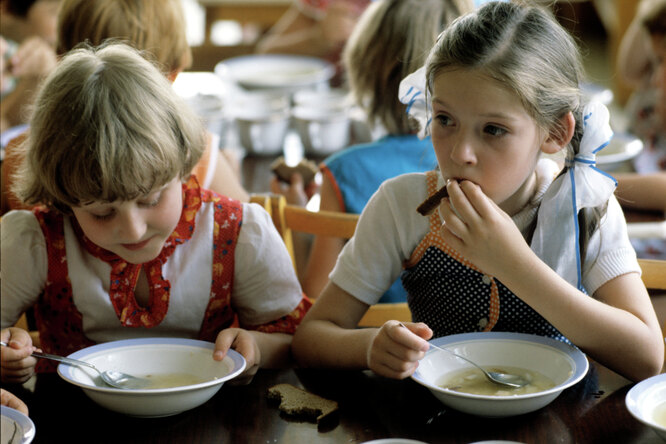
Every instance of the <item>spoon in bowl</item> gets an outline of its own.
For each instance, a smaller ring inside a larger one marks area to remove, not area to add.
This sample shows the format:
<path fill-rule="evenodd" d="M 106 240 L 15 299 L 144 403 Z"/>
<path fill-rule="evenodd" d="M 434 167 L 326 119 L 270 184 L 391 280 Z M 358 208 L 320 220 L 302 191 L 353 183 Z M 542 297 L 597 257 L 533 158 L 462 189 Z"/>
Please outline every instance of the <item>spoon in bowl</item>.
<path fill-rule="evenodd" d="M 149 380 L 124 373 L 110 370 L 104 371 L 99 370 L 96 366 L 87 362 L 51 354 L 37 352 L 33 352 L 31 355 L 38 358 L 45 358 L 61 362 L 69 365 L 89 367 L 98 372 L 102 380 L 108 385 L 116 388 L 137 390 L 147 388 L 151 383 Z M 7 343 L 0 341 L 0 345 L 8 347 Z"/>
<path fill-rule="evenodd" d="M 439 347 L 429 342 L 429 346 L 435 349 L 449 353 L 471 364 L 480 370 L 485 375 L 487 379 L 494 383 L 513 388 L 518 388 L 526 385 L 530 382 L 518 375 L 484 370 L 480 365 L 479 365 L 467 358 L 445 348 Z M 407 328 L 402 322 L 400 326 Z"/>

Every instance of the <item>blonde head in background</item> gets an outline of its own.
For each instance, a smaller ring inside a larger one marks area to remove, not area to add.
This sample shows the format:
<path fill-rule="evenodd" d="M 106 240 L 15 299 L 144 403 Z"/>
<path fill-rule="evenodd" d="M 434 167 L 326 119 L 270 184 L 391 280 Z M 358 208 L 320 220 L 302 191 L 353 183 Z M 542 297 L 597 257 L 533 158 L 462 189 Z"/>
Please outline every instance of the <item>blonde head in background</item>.
<path fill-rule="evenodd" d="M 152 54 L 165 74 L 173 80 L 178 72 L 188 68 L 192 62 L 192 54 L 186 38 L 186 27 L 181 0 L 62 0 L 61 8 L 58 17 L 58 53 L 65 53 L 84 41 L 96 47 L 109 38 L 120 39 L 138 49 Z"/>
<path fill-rule="evenodd" d="M 398 91 L 401 80 L 422 66 L 438 35 L 457 17 L 473 10 L 473 0 L 380 0 L 370 4 L 361 17 L 347 43 L 343 53 L 343 61 L 347 73 L 350 88 L 355 100 L 365 111 L 371 125 L 379 123 L 385 127 L 389 134 L 408 134 L 417 131 L 416 125 L 405 112 L 406 106 L 398 100 Z"/>

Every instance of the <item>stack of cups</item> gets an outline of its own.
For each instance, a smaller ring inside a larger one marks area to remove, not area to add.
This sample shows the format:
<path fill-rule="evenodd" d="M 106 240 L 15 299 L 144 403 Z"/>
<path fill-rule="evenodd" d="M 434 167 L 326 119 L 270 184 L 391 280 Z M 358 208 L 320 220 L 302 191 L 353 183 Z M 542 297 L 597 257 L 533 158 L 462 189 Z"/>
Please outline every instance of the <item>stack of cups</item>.
<path fill-rule="evenodd" d="M 293 97 L 294 105 L 292 112 L 294 127 L 298 132 L 303 145 L 305 155 L 320 156 L 325 156 L 348 146 L 350 139 L 350 103 L 346 92 L 338 89 L 328 89 L 326 90 L 304 90 L 296 92 Z"/>

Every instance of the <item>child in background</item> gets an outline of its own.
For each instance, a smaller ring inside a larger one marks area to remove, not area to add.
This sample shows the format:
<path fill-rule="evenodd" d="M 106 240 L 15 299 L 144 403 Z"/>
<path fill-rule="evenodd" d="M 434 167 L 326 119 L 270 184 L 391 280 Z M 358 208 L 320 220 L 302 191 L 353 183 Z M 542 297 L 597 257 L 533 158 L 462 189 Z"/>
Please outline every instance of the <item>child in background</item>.
<path fill-rule="evenodd" d="M 173 82 L 179 73 L 191 65 L 192 55 L 186 39 L 186 32 L 181 0 L 146 0 L 142 1 L 130 0 L 120 0 L 111 2 L 104 0 L 62 0 L 61 6 L 58 16 L 57 52 L 62 55 L 84 42 L 96 46 L 111 38 L 119 39 L 153 55 L 166 77 Z M 193 171 L 203 187 L 229 197 L 243 201 L 248 201 L 249 197 L 229 159 L 219 149 L 219 135 L 207 133 L 206 150 Z M 21 143 L 22 138 L 8 145 L 6 151 L 7 163 L 3 165 L 3 212 L 19 207 L 20 203 L 8 191 L 11 187 L 11 177 L 21 159 L 12 158 L 16 146 Z"/>
<path fill-rule="evenodd" d="M 622 212 L 612 193 L 616 185 L 611 177 L 587 165 L 594 162 L 594 152 L 612 137 L 604 105 L 581 103 L 582 64 L 574 40 L 546 10 L 505 2 L 492 2 L 453 23 L 444 31 L 429 54 L 425 68 L 405 80 L 424 89 L 432 107 L 430 129 L 440 170 L 399 176 L 384 183 L 364 209 L 354 237 L 345 245 L 326 287 L 296 332 L 292 348 L 299 365 L 370 369 L 389 378 L 405 378 L 412 374 L 428 348 L 427 338 L 474 331 L 507 331 L 538 334 L 572 342 L 594 359 L 630 379 L 640 380 L 660 372 L 664 357 L 663 337 L 629 241 Z M 405 328 L 392 319 L 379 328 L 355 330 L 358 320 L 400 274 L 414 321 Z M 415 207 L 445 184 L 449 195 L 429 217 L 420 216 Z M 555 153 L 566 148 L 568 163 L 560 173 L 554 161 L 540 158 L 540 153 Z"/>
<path fill-rule="evenodd" d="M 32 102 L 34 93 L 40 81 L 52 70 L 56 63 L 55 47 L 56 31 L 56 18 L 60 0 L 0 0 L 0 33 L 6 47 L 2 52 L 3 87 L 0 91 L 0 132 L 4 132 L 10 128 L 27 123 L 28 116 L 27 109 Z"/>
<path fill-rule="evenodd" d="M 616 194 L 622 204 L 632 208 L 666 211 L 666 0 L 645 0 L 640 3 L 635 17 L 621 42 L 618 58 L 618 72 L 625 81 L 635 89 L 626 107 L 630 122 L 628 129 L 644 141 L 644 149 L 634 160 L 634 166 L 638 174 L 626 173 L 617 175 L 618 187 Z"/>
<path fill-rule="evenodd" d="M 240 202 L 201 188 L 190 172 L 205 148 L 205 135 L 200 120 L 174 92 L 165 76 L 140 54 L 125 44 L 109 44 L 96 49 L 76 49 L 67 54 L 46 80 L 39 94 L 14 191 L 28 204 L 47 202 L 48 208 L 11 211 L 3 216 L 1 226 L 2 279 L 1 284 L 1 328 L 12 326 L 23 312 L 33 306 L 43 351 L 64 356 L 95 343 L 131 338 L 160 336 L 194 338 L 215 342 L 214 359 L 222 359 L 231 346 L 246 358 L 249 377 L 260 367 L 288 365 L 291 336 L 310 303 L 302 294 L 287 251 L 268 214 L 259 206 Z M 33 349 L 27 331 L 13 328 L 8 347 L 2 349 L 2 380 L 20 372 L 22 379 L 31 374 L 33 362 L 25 360 Z M 38 361 L 38 370 L 49 366 L 50 362 Z"/>
<path fill-rule="evenodd" d="M 380 0 L 372 3 L 364 13 L 346 45 L 343 55 L 351 93 L 358 105 L 366 112 L 370 126 L 381 126 L 388 135 L 374 142 L 350 147 L 327 158 L 322 165 L 321 210 L 360 214 L 371 196 L 385 180 L 405 173 L 429 171 L 437 165 L 430 137 L 422 139 L 417 136 L 418 123 L 406 113 L 407 106 L 398 100 L 399 85 L 402 79 L 422 66 L 429 50 L 442 30 L 457 17 L 472 10 L 472 2 L 467 0 Z M 305 294 L 316 297 L 324 287 L 344 243 L 342 239 L 327 237 L 315 237 L 302 281 Z M 407 294 L 397 280 L 379 302 L 404 302 Z M 273 192 L 289 193 L 280 189 L 275 179 L 272 184 Z"/>
<path fill-rule="evenodd" d="M 342 71 L 339 65 L 341 53 L 345 43 L 351 34 L 360 16 L 369 4 L 370 0 L 295 0 L 288 10 L 257 44 L 257 53 L 264 53 L 295 54 L 316 57 L 326 59 L 338 67 L 338 74 L 333 81 L 334 86 L 342 81 Z"/>

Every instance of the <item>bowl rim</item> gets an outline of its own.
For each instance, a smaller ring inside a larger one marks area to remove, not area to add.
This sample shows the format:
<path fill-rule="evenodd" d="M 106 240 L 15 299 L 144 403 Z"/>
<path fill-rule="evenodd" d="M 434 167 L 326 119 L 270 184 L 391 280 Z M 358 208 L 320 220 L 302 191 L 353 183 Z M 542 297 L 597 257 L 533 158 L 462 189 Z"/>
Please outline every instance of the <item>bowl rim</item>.
<path fill-rule="evenodd" d="M 522 400 L 556 394 L 574 385 L 584 378 L 589 368 L 589 362 L 585 354 L 576 347 L 552 338 L 533 334 L 505 332 L 494 332 L 479 332 L 455 334 L 432 339 L 428 342 L 441 347 L 450 346 L 468 342 L 474 342 L 479 340 L 500 342 L 523 342 L 542 345 L 548 347 L 553 348 L 569 357 L 575 366 L 575 371 L 567 380 L 550 389 L 532 393 L 504 396 L 498 396 L 480 395 L 455 391 L 443 388 L 430 383 L 423 378 L 418 367 L 411 377 L 416 382 L 430 389 L 442 393 L 464 398 L 501 402 Z M 425 355 L 438 351 L 435 349 L 431 349 Z"/>
<path fill-rule="evenodd" d="M 27 443 L 31 442 L 34 438 L 36 433 L 36 427 L 34 423 L 30 417 L 19 411 L 8 406 L 2 405 L 0 408 L 0 415 L 8 418 L 21 426 L 23 433 L 21 443 Z"/>
<path fill-rule="evenodd" d="M 57 371 L 61 378 L 72 384 L 88 390 L 117 394 L 118 393 L 127 394 L 160 395 L 173 392 L 182 393 L 220 384 L 237 376 L 245 369 L 246 363 L 244 356 L 230 348 L 227 355 L 232 361 L 234 365 L 231 371 L 223 377 L 196 384 L 158 389 L 150 389 L 130 390 L 111 387 L 101 387 L 80 382 L 74 378 L 72 372 L 74 367 L 64 363 L 58 364 Z M 111 341 L 90 346 L 77 351 L 67 356 L 72 359 L 85 360 L 86 356 L 120 348 L 133 347 L 143 345 L 173 345 L 197 348 L 213 351 L 215 347 L 214 343 L 200 340 L 181 338 L 141 338 Z"/>
<path fill-rule="evenodd" d="M 657 375 L 653 376 L 635 384 L 627 393 L 625 397 L 625 404 L 627 409 L 633 417 L 644 424 L 661 431 L 666 432 L 666 427 L 659 424 L 641 415 L 639 410 L 638 403 L 640 395 L 650 388 L 663 383 L 666 384 L 666 373 L 662 373 Z"/>
<path fill-rule="evenodd" d="M 315 57 L 302 55 L 282 54 L 248 54 L 233 57 L 222 60 L 215 65 L 213 72 L 224 79 L 228 76 L 241 86 L 253 88 L 286 88 L 301 87 L 330 80 L 335 75 L 335 67 L 330 61 Z M 295 63 L 309 65 L 317 69 L 313 74 L 299 77 L 287 82 L 271 80 L 272 79 L 256 80 L 249 80 L 238 76 L 238 70 L 247 69 L 246 67 L 257 63 L 272 64 L 276 63 L 281 64 L 293 65 Z"/>
<path fill-rule="evenodd" d="M 626 161 L 635 157 L 643 150 L 644 145 L 641 139 L 631 133 L 625 132 L 620 133 L 614 133 L 612 139 L 624 140 L 625 146 L 625 150 L 616 153 L 606 154 L 602 148 L 596 155 L 596 161 L 597 165 L 603 165 Z"/>

